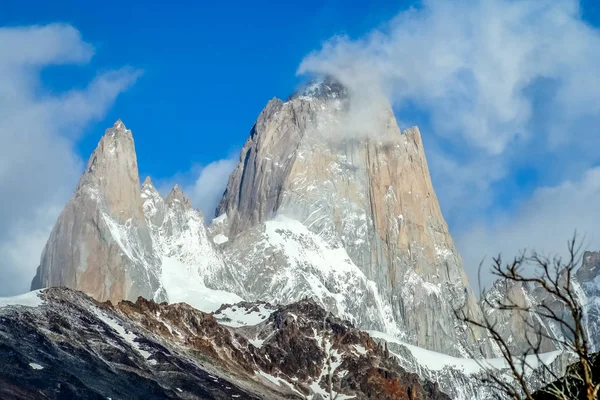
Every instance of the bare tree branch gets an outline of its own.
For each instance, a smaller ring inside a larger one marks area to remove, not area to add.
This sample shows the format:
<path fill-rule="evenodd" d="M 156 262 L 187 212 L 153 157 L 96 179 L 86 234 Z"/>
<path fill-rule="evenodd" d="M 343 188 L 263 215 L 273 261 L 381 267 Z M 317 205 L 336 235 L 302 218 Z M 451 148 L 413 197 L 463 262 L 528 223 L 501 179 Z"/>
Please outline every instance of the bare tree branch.
<path fill-rule="evenodd" d="M 574 275 L 582 260 L 580 256 L 582 247 L 579 243 L 576 233 L 568 243 L 568 257 L 564 260 L 559 257 L 548 258 L 533 251 L 529 253 L 523 252 L 505 265 L 500 255 L 492 259 L 491 273 L 507 288 L 520 284 L 522 289 L 533 288 L 543 294 L 544 298 L 535 304 L 522 304 L 509 296 L 501 299 L 489 299 L 485 290 L 481 294 L 483 312 L 481 317 L 468 316 L 463 309 L 454 310 L 458 319 L 469 326 L 484 329 L 505 362 L 511 378 L 508 382 L 504 376 L 483 360 L 478 361 L 485 374 L 481 381 L 494 389 L 500 398 L 536 400 L 537 395 L 529 377 L 532 373 L 544 383 L 544 393 L 558 399 L 573 399 L 598 400 L 600 385 L 592 370 L 593 363 L 584 318 L 584 311 L 574 287 Z M 577 367 L 569 367 L 564 377 L 559 377 L 542 356 L 545 345 L 550 345 L 557 349 L 574 354 Z M 516 349 L 494 318 L 489 315 L 505 315 L 522 320 L 525 349 Z M 481 287 L 481 267 L 480 263 L 479 280 Z"/>

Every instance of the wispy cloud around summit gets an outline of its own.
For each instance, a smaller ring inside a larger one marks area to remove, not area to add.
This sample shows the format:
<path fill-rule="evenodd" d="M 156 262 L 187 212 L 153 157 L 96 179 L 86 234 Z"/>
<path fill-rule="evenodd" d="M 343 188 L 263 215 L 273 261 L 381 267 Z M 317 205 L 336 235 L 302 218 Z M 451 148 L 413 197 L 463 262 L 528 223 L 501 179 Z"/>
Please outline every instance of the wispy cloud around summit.
<path fill-rule="evenodd" d="M 334 37 L 302 61 L 298 73 L 331 74 L 354 91 L 368 96 L 383 95 L 393 104 L 400 121 L 414 118 L 409 114 L 417 110 L 431 129 L 424 132 L 434 182 L 453 231 L 466 235 L 475 224 L 479 227 L 497 225 L 497 215 L 502 215 L 502 226 L 516 226 L 524 211 L 516 211 L 530 202 L 539 202 L 538 196 L 550 195 L 551 189 L 536 192 L 536 187 L 563 188 L 566 182 L 590 182 L 584 175 L 600 162 L 596 149 L 600 144 L 600 76 L 597 72 L 600 64 L 600 32 L 582 19 L 579 1 L 571 0 L 504 0 L 460 1 L 425 0 L 420 7 L 403 11 L 385 25 L 360 38 Z M 585 216 L 597 206 L 593 203 L 578 204 L 580 210 L 561 226 L 567 232 L 538 232 L 540 236 L 520 244 L 521 248 L 558 237 L 565 239 L 576 227 L 585 226 Z M 467 260 L 478 259 L 493 248 L 492 243 L 460 242 Z M 537 213 L 540 220 L 552 217 L 544 214 L 549 208 L 529 209 L 528 214 Z M 520 185 L 524 173 L 534 184 Z M 502 228 L 495 235 L 510 234 L 510 229 Z M 503 240 L 490 234 L 488 241 Z M 512 253 L 515 249 L 506 245 L 503 250 Z M 513 210 L 503 209 L 510 203 Z M 511 198 L 520 200 L 516 206 Z"/>
<path fill-rule="evenodd" d="M 423 8 L 402 12 L 384 27 L 356 40 L 345 37 L 335 37 L 324 43 L 322 49 L 307 56 L 298 68 L 300 73 L 312 72 L 331 74 L 361 94 L 376 92 L 384 94 L 398 107 L 408 101 L 415 102 L 429 110 L 440 134 L 459 134 L 470 143 L 492 154 L 501 153 L 521 136 L 529 136 L 528 123 L 534 115 L 536 95 L 533 85 L 552 84 L 552 94 L 545 100 L 555 107 L 568 105 L 567 115 L 549 116 L 558 120 L 598 112 L 600 105 L 600 93 L 593 84 L 599 82 L 596 70 L 600 56 L 600 37 L 597 31 L 582 22 L 577 2 L 569 0 L 512 1 L 508 0 L 456 1 L 429 0 L 424 2 Z"/>
<path fill-rule="evenodd" d="M 28 290 L 44 245 L 60 211 L 70 196 L 83 167 L 82 161 L 75 150 L 75 142 L 89 123 L 103 117 L 118 95 L 134 83 L 141 72 L 131 68 L 116 69 L 99 74 L 82 89 L 72 89 L 57 93 L 45 90 L 39 75 L 45 67 L 74 64 L 79 65 L 88 64 L 94 53 L 94 47 L 83 40 L 78 30 L 67 24 L 50 24 L 52 25 L 0 28 L 0 190 L 3 200 L 0 209 L 0 269 L 0 296 L 21 293 Z"/>

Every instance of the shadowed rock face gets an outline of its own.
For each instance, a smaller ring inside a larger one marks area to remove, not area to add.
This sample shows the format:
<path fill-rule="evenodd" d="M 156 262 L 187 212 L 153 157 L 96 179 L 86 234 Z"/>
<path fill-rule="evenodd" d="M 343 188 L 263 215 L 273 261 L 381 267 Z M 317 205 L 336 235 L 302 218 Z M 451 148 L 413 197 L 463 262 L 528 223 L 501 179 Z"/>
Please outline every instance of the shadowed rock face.
<path fill-rule="evenodd" d="M 589 282 L 593 281 L 600 276 L 600 251 L 586 251 L 583 256 L 582 263 L 582 267 L 578 270 L 576 275 L 578 280 L 581 282 Z"/>
<path fill-rule="evenodd" d="M 322 84 L 293 96 L 286 102 L 275 99 L 270 101 L 260 115 L 241 153 L 239 164 L 230 177 L 226 191 L 217 210 L 217 215 L 227 214 L 229 238 L 237 238 L 229 246 L 233 253 L 248 254 L 256 244 L 248 238 L 248 231 L 280 215 L 299 221 L 333 248 L 343 249 L 368 280 L 374 282 L 384 301 L 392 310 L 397 330 L 410 342 L 423 347 L 452 354 L 463 354 L 477 342 L 480 336 L 478 331 L 474 336 L 455 324 L 453 309 L 465 306 L 472 315 L 480 312 L 439 206 L 430 178 L 420 133 L 417 127 L 400 132 L 389 104 L 378 104 L 376 112 L 368 114 L 371 121 L 357 120 L 347 93 L 339 88 L 339 84 L 327 81 Z M 282 268 L 275 260 L 273 266 L 267 262 L 272 270 Z M 243 263 L 234 256 L 232 262 Z"/>
<path fill-rule="evenodd" d="M 531 349 L 531 344 L 539 340 L 536 332 L 541 332 L 545 335 L 540 344 L 540 352 L 549 352 L 557 349 L 554 340 L 548 339 L 557 336 L 556 340 L 563 338 L 557 335 L 561 332 L 560 327 L 556 326 L 553 321 L 545 321 L 523 312 L 499 310 L 500 305 L 513 304 L 525 308 L 529 307 L 533 308 L 537 304 L 544 302 L 549 305 L 557 301 L 551 298 L 541 289 L 536 290 L 534 285 L 530 285 L 517 282 L 511 282 L 497 281 L 481 300 L 483 310 L 491 321 L 496 323 L 496 329 L 511 347 L 516 354 L 522 354 L 526 351 Z"/>
<path fill-rule="evenodd" d="M 268 306 L 263 303 L 244 303 L 224 306 L 212 316 L 182 303 L 169 305 L 139 298 L 135 303 L 124 301 L 115 306 L 108 303 L 98 303 L 82 293 L 63 288 L 52 288 L 30 295 L 29 306 L 16 304 L 0 306 L 0 356 L 4 362 L 0 366 L 0 396 L 4 399 L 54 399 L 65 398 L 98 399 L 114 398 L 133 399 L 276 399 L 329 398 L 347 398 L 364 399 L 449 400 L 432 382 L 422 382 L 417 375 L 405 372 L 396 360 L 366 334 L 326 312 L 312 301 L 304 301 L 283 307 Z M 225 316 L 261 314 L 261 318 L 249 324 L 235 327 Z M 39 296 L 39 305 L 31 307 L 35 296 Z"/>
<path fill-rule="evenodd" d="M 32 289 L 55 286 L 66 286 L 79 289 L 90 294 L 99 300 L 111 300 L 132 299 L 141 296 L 162 299 L 165 295 L 159 290 L 160 260 L 154 251 L 142 208 L 137 162 L 132 135 L 119 119 L 112 128 L 107 130 L 90 159 L 72 198 L 59 217 L 44 249 L 36 275 L 32 282 Z"/>
<path fill-rule="evenodd" d="M 594 351 L 600 351 L 600 252 L 586 251 L 583 256 L 581 268 L 577 272 L 576 277 L 582 289 L 581 292 L 582 301 L 586 314 L 586 319 L 588 330 L 588 334 Z"/>
<path fill-rule="evenodd" d="M 565 397 L 571 400 L 587 400 L 586 387 L 582 384 L 583 368 L 581 363 L 577 362 L 568 366 L 565 377 L 552 382 L 541 389 L 532 394 L 533 400 L 554 400 L 558 398 L 557 393 L 564 393 Z M 600 353 L 596 353 L 591 356 L 591 369 L 594 385 L 600 384 L 600 357 Z"/>
<path fill-rule="evenodd" d="M 545 319 L 515 311 L 499 310 L 497 305 L 513 303 L 521 307 L 528 307 L 533 308 L 542 304 L 549 306 L 557 315 L 562 315 L 565 321 L 572 321 L 570 314 L 563 302 L 536 284 L 526 284 L 510 282 L 497 281 L 482 300 L 482 307 L 490 319 L 497 323 L 496 328 L 516 352 L 521 352 L 531 348 L 530 340 L 536 339 L 536 332 L 540 331 L 544 334 L 540 347 L 543 352 L 557 350 L 558 343 L 571 340 L 562 326 L 551 319 Z M 586 251 L 583 255 L 581 265 L 572 280 L 573 291 L 585 314 L 584 322 L 592 351 L 598 351 L 600 343 L 600 252 Z M 490 309 L 485 302 L 495 306 Z"/>

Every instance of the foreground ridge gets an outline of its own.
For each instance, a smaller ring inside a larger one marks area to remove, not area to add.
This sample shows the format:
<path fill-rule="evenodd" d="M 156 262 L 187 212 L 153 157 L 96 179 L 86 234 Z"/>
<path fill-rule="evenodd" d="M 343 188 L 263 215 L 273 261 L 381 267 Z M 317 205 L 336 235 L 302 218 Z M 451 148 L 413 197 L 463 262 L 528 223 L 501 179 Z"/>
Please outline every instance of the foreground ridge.
<path fill-rule="evenodd" d="M 386 350 L 366 334 L 326 312 L 312 301 L 306 300 L 283 307 L 275 307 L 265 303 L 244 303 L 223 306 L 213 314 L 203 313 L 183 303 L 169 305 L 140 298 L 135 302 L 123 301 L 116 305 L 97 302 L 80 292 L 64 288 L 51 288 L 0 302 L 1 340 L 0 354 L 5 361 L 0 368 L 0 396 L 4 398 L 25 399 L 75 397 L 79 399 L 103 398 L 156 399 L 196 398 L 201 399 L 241 398 L 246 399 L 332 399 L 449 399 L 431 382 L 422 382 L 417 375 L 406 372 Z"/>

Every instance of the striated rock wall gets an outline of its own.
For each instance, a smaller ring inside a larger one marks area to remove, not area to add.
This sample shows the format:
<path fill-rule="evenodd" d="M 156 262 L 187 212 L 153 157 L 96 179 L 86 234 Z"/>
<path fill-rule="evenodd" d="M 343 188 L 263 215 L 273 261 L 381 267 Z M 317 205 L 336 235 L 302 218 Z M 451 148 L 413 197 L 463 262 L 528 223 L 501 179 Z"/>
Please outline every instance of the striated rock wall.
<path fill-rule="evenodd" d="M 122 299 L 131 299 L 143 296 L 149 298 L 166 299 L 159 285 L 160 259 L 153 249 L 150 234 L 144 218 L 140 193 L 140 186 L 135 149 L 131 133 L 120 120 L 102 137 L 90 159 L 72 198 L 59 217 L 43 252 L 37 273 L 32 282 L 32 289 L 54 286 L 66 286 L 84 291 L 99 300 L 118 301 Z"/>
<path fill-rule="evenodd" d="M 333 247 L 344 249 L 352 261 L 380 291 L 387 305 L 392 308 L 398 331 L 414 344 L 439 351 L 463 355 L 481 339 L 480 332 L 470 335 L 463 326 L 456 326 L 453 308 L 466 307 L 472 315 L 480 312 L 440 209 L 431 181 L 419 129 L 415 127 L 401 133 L 390 107 L 386 105 L 366 131 L 356 131 L 350 124 L 347 93 L 330 85 L 328 90 L 312 90 L 319 95 L 294 95 L 286 103 L 276 99 L 269 102 L 259 117 L 241 153 L 239 165 L 232 174 L 217 213 L 228 217 L 228 234 L 235 247 L 237 235 L 279 215 L 297 220 Z M 238 242 L 242 253 L 249 244 L 244 240 Z M 280 266 L 274 261 L 272 268 L 276 269 Z"/>

